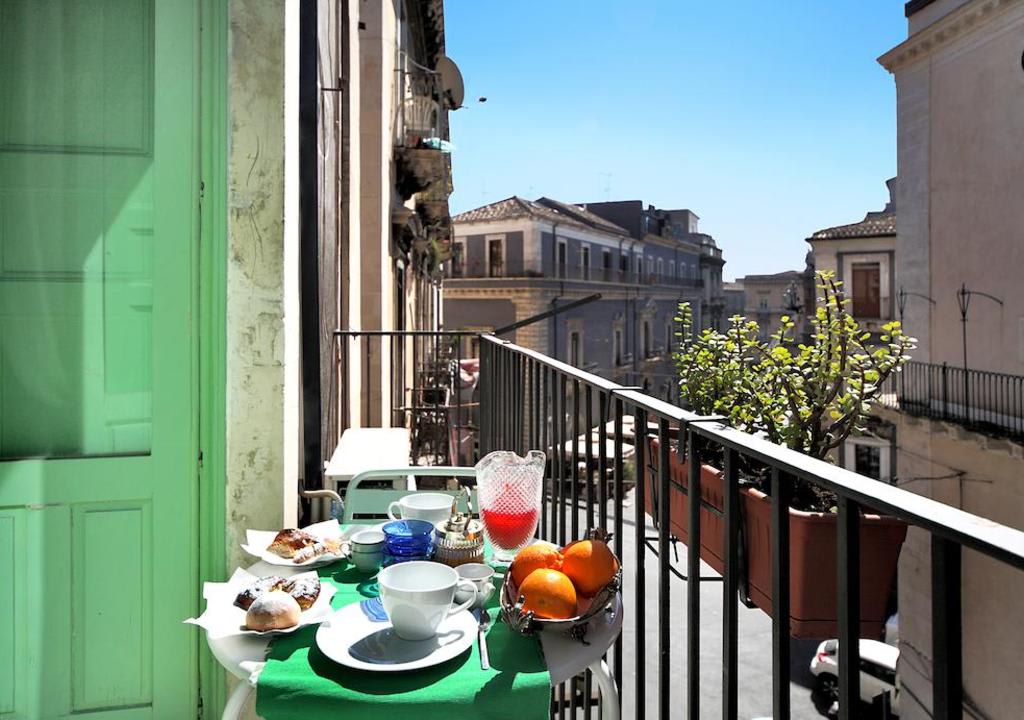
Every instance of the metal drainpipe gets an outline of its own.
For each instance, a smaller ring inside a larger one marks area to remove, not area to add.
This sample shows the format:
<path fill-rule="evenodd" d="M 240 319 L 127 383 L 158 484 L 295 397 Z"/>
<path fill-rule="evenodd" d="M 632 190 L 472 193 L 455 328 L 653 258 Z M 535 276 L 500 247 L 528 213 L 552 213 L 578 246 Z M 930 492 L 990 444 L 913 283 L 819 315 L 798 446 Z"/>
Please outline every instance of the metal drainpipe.
<path fill-rule="evenodd" d="M 626 287 L 626 320 L 630 325 L 630 363 L 633 367 L 633 372 L 629 383 L 636 386 L 637 364 L 637 313 L 636 294 L 640 292 L 639 289 L 635 289 L 633 301 L 629 299 L 630 289 Z M 630 262 L 637 277 L 633 279 L 633 286 L 639 286 L 641 277 L 643 273 L 643 256 L 640 257 L 640 272 L 636 272 L 636 251 L 637 241 L 634 240 L 630 245 Z"/>
<path fill-rule="evenodd" d="M 318 121 L 317 30 L 317 3 L 303 2 L 299 12 L 299 100 L 298 115 L 299 165 L 298 172 L 300 268 L 300 312 L 304 472 L 300 482 L 301 490 L 321 489 L 323 473 L 321 438 L 321 351 L 319 297 L 318 156 Z M 299 511 L 305 516 L 308 511 L 308 503 Z"/>
<path fill-rule="evenodd" d="M 552 222 L 553 264 L 556 276 L 559 280 L 559 293 L 550 303 L 551 309 L 556 309 L 558 303 L 562 298 L 564 294 L 564 282 L 561 277 L 558 261 L 558 251 L 557 228 L 560 222 Z M 552 323 L 552 348 L 551 357 L 558 359 L 558 315 L 553 315 L 551 319 Z M 566 266 L 568 261 L 568 250 L 567 248 L 566 259 Z"/>

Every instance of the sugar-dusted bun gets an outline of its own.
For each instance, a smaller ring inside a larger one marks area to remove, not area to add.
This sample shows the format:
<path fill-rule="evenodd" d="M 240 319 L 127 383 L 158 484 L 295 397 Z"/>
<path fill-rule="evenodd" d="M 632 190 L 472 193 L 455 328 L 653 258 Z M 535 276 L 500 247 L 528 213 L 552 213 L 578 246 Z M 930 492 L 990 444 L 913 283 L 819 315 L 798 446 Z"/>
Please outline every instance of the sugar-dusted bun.
<path fill-rule="evenodd" d="M 242 589 L 236 597 L 234 604 L 243 610 L 247 610 L 257 598 L 266 593 L 275 590 L 280 590 L 285 584 L 285 579 L 279 576 L 270 576 L 256 579 L 252 581 L 249 585 Z"/>
<path fill-rule="evenodd" d="M 293 578 L 285 582 L 281 589 L 286 592 L 297 601 L 302 611 L 308 610 L 314 604 L 320 593 L 321 589 L 321 585 L 318 577 L 314 575 L 307 575 Z"/>
<path fill-rule="evenodd" d="M 246 616 L 246 625 L 248 629 L 260 631 L 291 628 L 299 623 L 301 612 L 299 605 L 296 600 L 287 593 L 279 590 L 264 593 L 255 599 L 248 609 Z"/>

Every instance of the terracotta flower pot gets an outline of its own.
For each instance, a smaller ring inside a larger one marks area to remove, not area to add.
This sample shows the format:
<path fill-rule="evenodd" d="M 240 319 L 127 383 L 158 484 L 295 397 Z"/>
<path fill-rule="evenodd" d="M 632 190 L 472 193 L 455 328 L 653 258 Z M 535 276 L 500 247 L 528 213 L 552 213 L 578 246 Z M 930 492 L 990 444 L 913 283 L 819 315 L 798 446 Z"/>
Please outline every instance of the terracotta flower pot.
<path fill-rule="evenodd" d="M 838 635 L 836 560 L 837 516 L 831 513 L 805 512 L 790 508 L 790 634 L 794 637 L 826 638 Z M 861 563 L 861 637 L 876 638 L 883 633 L 888 601 L 895 577 L 899 553 L 906 536 L 907 524 L 892 517 L 863 514 L 860 525 Z M 751 601 L 766 613 L 772 613 L 771 580 L 770 497 L 752 488 L 741 488 L 740 495 L 742 520 L 742 554 L 747 573 L 747 592 Z M 724 572 L 724 484 L 722 471 L 704 464 L 701 470 L 701 495 L 706 505 L 701 507 L 701 558 L 720 574 Z M 682 492 L 687 488 L 689 465 L 672 452 L 670 456 L 669 516 L 671 533 L 688 545 L 688 496 Z M 657 476 L 646 471 L 645 511 L 654 517 L 657 498 Z M 648 437 L 651 465 L 657 466 L 660 443 L 657 437 Z"/>

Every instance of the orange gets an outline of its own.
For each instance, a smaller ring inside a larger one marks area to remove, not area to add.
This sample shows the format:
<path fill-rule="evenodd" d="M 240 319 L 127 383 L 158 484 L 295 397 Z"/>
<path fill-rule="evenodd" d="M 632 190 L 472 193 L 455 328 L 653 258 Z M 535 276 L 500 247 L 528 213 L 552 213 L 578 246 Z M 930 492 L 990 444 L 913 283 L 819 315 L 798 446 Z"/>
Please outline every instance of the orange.
<path fill-rule="evenodd" d="M 570 544 L 563 549 L 562 571 L 570 578 L 576 589 L 581 595 L 589 597 L 594 595 L 607 585 L 613 578 L 618 570 L 618 562 L 605 542 L 598 540 L 585 540 Z"/>
<path fill-rule="evenodd" d="M 536 617 L 548 619 L 567 619 L 577 615 L 577 596 L 575 588 L 569 578 L 558 570 L 541 568 L 530 573 L 518 588 L 519 595 L 525 597 L 524 610 L 533 611 Z"/>
<path fill-rule="evenodd" d="M 562 560 L 561 555 L 556 548 L 539 543 L 525 547 L 516 554 L 510 569 L 511 575 L 516 587 L 520 586 L 525 579 L 535 570 L 544 568 L 557 570 L 561 568 Z"/>

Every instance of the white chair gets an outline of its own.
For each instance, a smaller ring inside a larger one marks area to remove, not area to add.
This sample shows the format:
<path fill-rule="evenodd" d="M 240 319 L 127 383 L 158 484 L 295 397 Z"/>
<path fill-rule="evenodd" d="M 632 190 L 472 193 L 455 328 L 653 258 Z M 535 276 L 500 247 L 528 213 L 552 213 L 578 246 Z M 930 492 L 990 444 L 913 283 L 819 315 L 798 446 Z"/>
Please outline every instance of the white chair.
<path fill-rule="evenodd" d="M 344 500 L 343 524 L 373 520 L 386 519 L 388 507 L 391 503 L 417 491 L 416 477 L 449 477 L 472 478 L 471 500 L 475 512 L 478 512 L 475 483 L 476 473 L 475 468 L 452 466 L 407 466 L 399 468 L 374 469 L 360 472 L 349 481 Z M 365 488 L 360 485 L 369 480 L 390 480 L 406 481 L 406 489 L 388 488 Z M 438 490 L 430 491 L 450 495 L 454 498 L 461 498 L 461 490 Z"/>

